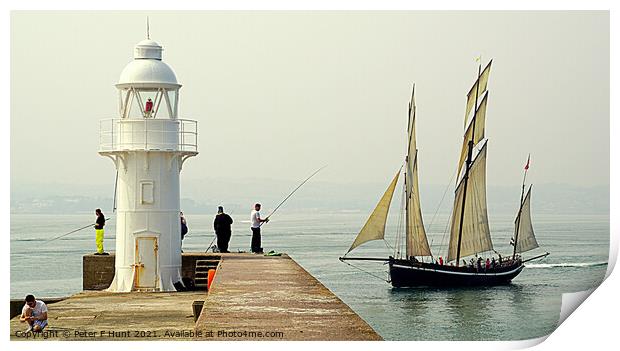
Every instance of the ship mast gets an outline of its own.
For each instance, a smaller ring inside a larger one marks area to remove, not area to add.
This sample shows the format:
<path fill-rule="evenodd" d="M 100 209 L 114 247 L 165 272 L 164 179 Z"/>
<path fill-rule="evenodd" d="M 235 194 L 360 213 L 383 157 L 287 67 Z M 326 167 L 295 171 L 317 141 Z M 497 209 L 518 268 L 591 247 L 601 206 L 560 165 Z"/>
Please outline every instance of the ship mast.
<path fill-rule="evenodd" d="M 479 88 L 481 72 L 481 63 L 480 61 L 478 75 L 476 83 L 476 88 L 474 110 L 474 114 L 472 120 L 472 128 L 471 139 L 468 143 L 468 154 L 466 162 L 466 167 L 464 175 L 463 194 L 461 209 L 458 240 L 457 246 L 456 266 L 459 266 L 460 260 L 461 245 L 463 224 L 468 183 L 469 173 L 472 161 L 472 156 L 474 143 L 475 133 L 475 126 L 477 111 Z"/>
<path fill-rule="evenodd" d="M 408 125 L 407 130 L 408 134 L 407 143 L 407 154 L 405 157 L 405 175 L 404 179 L 405 201 L 405 245 L 407 246 L 408 239 L 410 235 L 409 216 L 409 200 L 410 193 L 408 189 L 409 183 L 408 185 L 407 179 L 410 175 L 409 158 L 410 158 L 409 151 L 411 143 L 411 136 L 410 132 L 412 127 L 411 124 L 411 115 L 413 107 L 413 99 L 415 91 L 415 84 L 413 84 L 412 89 L 412 96 L 408 106 L 408 112 L 407 121 Z M 407 247 L 406 246 L 405 253 L 406 259 L 409 259 Z M 417 148 L 416 150 L 416 158 L 417 156 Z"/>
<path fill-rule="evenodd" d="M 524 172 L 524 174 L 522 186 L 522 191 L 521 195 L 519 212 L 518 213 L 516 227 L 513 245 L 514 246 L 512 259 L 514 260 L 516 256 L 517 246 L 517 242 L 518 238 L 519 228 L 521 220 L 521 215 L 523 207 L 524 193 L 525 182 L 527 173 L 529 166 L 530 157 L 528 154 L 528 159 Z"/>

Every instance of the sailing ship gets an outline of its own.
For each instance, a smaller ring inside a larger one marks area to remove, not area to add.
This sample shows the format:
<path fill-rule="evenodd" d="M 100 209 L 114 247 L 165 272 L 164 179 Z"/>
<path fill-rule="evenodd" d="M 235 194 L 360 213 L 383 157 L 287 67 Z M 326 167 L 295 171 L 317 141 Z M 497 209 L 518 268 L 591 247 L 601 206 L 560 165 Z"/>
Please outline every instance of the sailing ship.
<path fill-rule="evenodd" d="M 465 131 L 457 171 L 457 183 L 450 225 L 450 236 L 445 265 L 441 256 L 437 261 L 431 252 L 423 221 L 419 195 L 418 172 L 418 154 L 415 124 L 416 117 L 415 86 L 413 86 L 408 115 L 408 147 L 404 163 L 394 177 L 365 224 L 344 256 L 340 257 L 340 261 L 382 261 L 388 263 L 391 284 L 395 287 L 453 286 L 490 286 L 508 283 L 523 271 L 525 262 L 545 257 L 547 253 L 525 260 L 519 255 L 539 247 L 534 234 L 530 210 L 531 185 L 524 196 L 529 157 L 524 173 L 519 210 L 515 220 L 515 229 L 511 244 L 513 248 L 512 255 L 503 256 L 494 250 L 488 221 L 486 191 L 486 166 L 488 141 L 485 137 L 485 124 L 488 99 L 488 83 L 492 60 L 483 68 L 479 65 L 477 78 L 467 95 L 465 119 Z M 362 257 L 346 257 L 350 252 L 366 242 L 377 240 L 384 240 L 386 223 L 392 198 L 401 174 L 404 179 L 404 232 L 405 257 L 401 254 L 402 236 L 397 234 L 395 254 L 386 258 Z M 492 265 L 483 260 L 482 255 L 495 252 L 498 258 L 493 257 Z"/>

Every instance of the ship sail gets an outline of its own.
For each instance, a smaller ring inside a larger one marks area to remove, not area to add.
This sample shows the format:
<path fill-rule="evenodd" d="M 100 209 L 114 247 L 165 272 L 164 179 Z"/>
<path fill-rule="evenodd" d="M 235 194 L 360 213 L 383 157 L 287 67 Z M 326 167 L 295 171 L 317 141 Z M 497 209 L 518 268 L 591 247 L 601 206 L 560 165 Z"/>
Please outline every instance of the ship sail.
<path fill-rule="evenodd" d="M 378 203 L 370 216 L 356 238 L 352 245 L 347 252 L 347 253 L 366 242 L 374 240 L 380 240 L 384 238 L 385 228 L 390 205 L 400 173 L 400 168 L 399 170 Z"/>
<path fill-rule="evenodd" d="M 416 107 L 413 92 L 409 108 L 410 113 L 408 126 L 409 134 L 409 143 L 407 159 L 406 180 L 406 253 L 407 257 L 416 256 L 431 256 L 431 253 L 424 227 L 420 205 L 417 162 L 417 155 L 415 127 Z"/>
<path fill-rule="evenodd" d="M 476 111 L 476 119 L 471 121 L 466 131 L 463 141 L 459 163 L 458 168 L 459 174 L 461 173 L 462 167 L 467 157 L 468 153 L 468 144 L 472 139 L 472 133 L 476 133 L 473 137 L 473 141 L 474 145 L 478 144 L 485 136 L 485 126 L 486 114 L 487 102 L 488 92 L 484 97 L 477 110 Z"/>
<path fill-rule="evenodd" d="M 465 199 L 465 210 L 462 211 L 464 191 L 465 177 L 460 183 L 456 190 L 456 194 L 453 209 L 448 256 L 448 262 L 457 258 L 459 235 L 459 231 L 461 220 L 461 213 L 463 213 L 460 256 L 461 257 L 492 250 L 493 248 L 488 221 L 486 194 L 486 167 L 487 143 L 485 143 L 473 162 L 468 175 L 467 193 Z"/>
<path fill-rule="evenodd" d="M 517 238 L 516 247 L 516 252 L 521 253 L 526 252 L 539 247 L 535 237 L 531 220 L 530 205 L 531 185 L 523 201 L 520 213 L 515 220 L 515 237 Z"/>
<path fill-rule="evenodd" d="M 465 120 L 464 124 L 467 124 L 468 117 L 471 111 L 475 104 L 476 99 L 483 95 L 487 89 L 487 85 L 491 69 L 492 59 L 487 65 L 479 76 L 478 80 L 474 83 L 472 87 L 469 91 L 467 95 L 467 100 L 465 116 Z M 476 90 L 478 92 L 476 95 Z"/>

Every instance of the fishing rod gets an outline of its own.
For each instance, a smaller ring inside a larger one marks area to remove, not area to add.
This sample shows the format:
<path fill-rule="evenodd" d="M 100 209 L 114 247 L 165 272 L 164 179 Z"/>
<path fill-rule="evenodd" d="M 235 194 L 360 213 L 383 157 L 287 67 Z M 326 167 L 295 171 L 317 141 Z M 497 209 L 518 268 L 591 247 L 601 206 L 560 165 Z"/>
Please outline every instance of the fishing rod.
<path fill-rule="evenodd" d="M 289 199 L 299 188 L 300 188 L 315 175 L 320 171 L 326 167 L 328 166 L 326 165 L 317 170 L 308 177 L 302 182 L 289 194 L 281 201 L 281 203 L 277 205 L 275 209 L 264 219 L 267 220 Z M 261 222 L 260 226 L 263 226 L 262 225 L 267 222 Z"/>
<path fill-rule="evenodd" d="M 213 242 L 217 239 L 217 235 L 215 235 L 213 239 L 210 244 L 209 244 L 207 248 L 207 253 L 209 249 L 211 249 Z"/>
<path fill-rule="evenodd" d="M 93 223 L 80 228 L 79 228 L 69 232 L 56 237 L 45 241 L 45 243 L 51 242 L 69 235 L 82 230 L 93 226 L 97 224 L 95 223 Z M 106 218 L 106 221 L 112 219 L 110 218 Z"/>

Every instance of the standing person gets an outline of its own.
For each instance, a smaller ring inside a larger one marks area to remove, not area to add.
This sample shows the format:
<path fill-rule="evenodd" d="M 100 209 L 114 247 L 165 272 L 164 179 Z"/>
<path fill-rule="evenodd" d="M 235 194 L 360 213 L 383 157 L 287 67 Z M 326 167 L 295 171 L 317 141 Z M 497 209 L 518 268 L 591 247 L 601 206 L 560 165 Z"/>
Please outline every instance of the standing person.
<path fill-rule="evenodd" d="M 29 294 L 25 299 L 25 305 L 23 306 L 22 313 L 20 317 L 20 322 L 27 322 L 29 326 L 26 332 L 42 332 L 47 325 L 47 312 L 48 312 L 46 304 L 42 301 L 36 300 L 34 296 Z"/>
<path fill-rule="evenodd" d="M 256 203 L 251 213 L 251 229 L 252 231 L 251 250 L 252 253 L 263 253 L 263 250 L 261 246 L 261 237 L 260 228 L 261 224 L 269 221 L 269 219 L 262 219 L 259 212 L 261 208 L 261 203 Z"/>
<path fill-rule="evenodd" d="M 221 253 L 229 253 L 228 249 L 229 243 L 231 236 L 231 225 L 233 224 L 233 220 L 228 214 L 224 213 L 224 210 L 222 206 L 218 206 L 218 211 L 215 217 L 214 222 L 214 228 L 217 238 L 217 245 Z"/>
<path fill-rule="evenodd" d="M 96 234 L 96 243 L 97 251 L 94 255 L 108 255 L 108 253 L 104 252 L 103 239 L 104 241 L 104 235 L 105 217 L 100 208 L 98 208 L 94 211 L 97 217 L 95 226 L 94 226 Z"/>
<path fill-rule="evenodd" d="M 180 216 L 181 232 L 181 245 L 182 247 L 182 242 L 184 238 L 184 236 L 188 233 L 188 229 L 186 220 L 183 214 L 183 212 L 180 212 Z M 183 251 L 181 248 L 181 252 L 183 253 Z"/>
<path fill-rule="evenodd" d="M 152 98 L 148 98 L 148 99 L 145 105 L 145 114 L 147 118 L 151 117 L 152 112 L 153 108 L 153 103 L 151 99 Z"/>
<path fill-rule="evenodd" d="M 188 228 L 186 220 L 184 216 L 183 212 L 180 212 L 180 216 L 181 232 L 181 242 L 184 238 L 184 237 L 188 232 Z"/>

